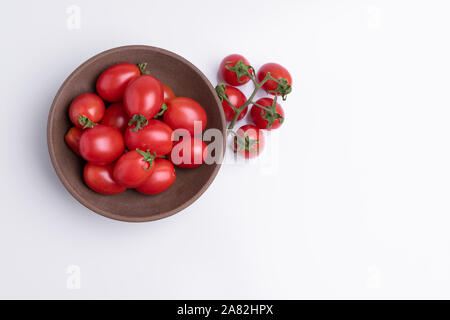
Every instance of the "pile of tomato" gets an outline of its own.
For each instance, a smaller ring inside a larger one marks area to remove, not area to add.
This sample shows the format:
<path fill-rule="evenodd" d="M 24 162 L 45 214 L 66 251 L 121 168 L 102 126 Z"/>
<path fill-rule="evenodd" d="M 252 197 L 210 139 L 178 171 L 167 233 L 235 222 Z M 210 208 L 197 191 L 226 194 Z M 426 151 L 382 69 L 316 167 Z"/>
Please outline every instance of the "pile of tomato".
<path fill-rule="evenodd" d="M 147 64 L 118 63 L 108 68 L 101 73 L 96 82 L 96 93 L 86 92 L 74 98 L 69 107 L 69 117 L 74 126 L 66 133 L 65 140 L 72 150 L 86 161 L 83 172 L 84 181 L 89 188 L 101 194 L 116 194 L 133 187 L 140 193 L 152 195 L 165 191 L 174 183 L 176 176 L 174 165 L 183 168 L 197 167 L 203 163 L 207 154 L 207 145 L 199 138 L 194 137 L 194 123 L 198 121 L 203 131 L 207 123 L 207 113 L 198 102 L 186 97 L 176 97 L 172 89 L 144 70 Z M 174 131 L 183 129 L 190 134 L 179 137 L 174 141 Z M 190 150 L 190 156 L 183 156 L 183 151 Z"/>
<path fill-rule="evenodd" d="M 267 63 L 261 66 L 257 73 L 244 56 L 237 54 L 231 54 L 223 59 L 220 65 L 219 73 L 222 79 L 226 83 L 219 83 L 216 87 L 216 91 L 222 103 L 226 119 L 230 123 L 228 127 L 230 133 L 234 135 L 233 146 L 234 151 L 239 155 L 246 158 L 253 158 L 258 156 L 264 148 L 265 140 L 263 130 L 271 130 L 279 128 L 283 123 L 285 116 L 283 109 L 277 100 L 280 95 L 284 101 L 287 95 L 292 92 L 292 78 L 288 70 L 279 64 L 275 63 Z M 253 124 L 247 124 L 242 126 L 235 132 L 233 131 L 236 121 L 243 119 L 247 113 L 248 109 L 251 104 L 250 118 Z M 251 80 L 254 86 L 254 90 L 248 99 L 244 94 L 237 86 L 242 86 Z M 268 97 L 261 98 L 255 101 L 253 100 L 259 89 L 263 89 L 268 94 L 274 96 L 274 98 Z"/>

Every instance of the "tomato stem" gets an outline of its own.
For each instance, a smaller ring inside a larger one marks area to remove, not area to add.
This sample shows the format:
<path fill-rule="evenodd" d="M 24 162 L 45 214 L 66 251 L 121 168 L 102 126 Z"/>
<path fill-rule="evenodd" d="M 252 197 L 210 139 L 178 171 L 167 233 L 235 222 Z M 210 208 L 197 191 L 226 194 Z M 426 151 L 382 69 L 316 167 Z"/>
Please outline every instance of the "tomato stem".
<path fill-rule="evenodd" d="M 242 59 L 241 59 L 236 62 L 234 66 L 227 65 L 233 61 L 226 61 L 225 64 L 225 68 L 231 71 L 233 71 L 236 75 L 237 81 L 240 83 L 244 83 L 243 79 L 241 82 L 241 77 L 246 76 L 250 76 L 251 78 L 251 70 L 254 74 L 254 68 L 250 66 L 245 63 Z"/>
<path fill-rule="evenodd" d="M 269 129 L 271 128 L 275 120 L 278 120 L 280 124 L 284 122 L 284 118 L 281 114 L 276 111 L 277 101 L 278 95 L 275 95 L 271 106 L 266 108 L 270 109 L 264 113 L 263 110 L 260 111 L 261 117 L 267 121 L 266 128 Z M 257 104 L 255 104 L 256 106 L 261 107 L 263 107 Z"/>
<path fill-rule="evenodd" d="M 227 93 L 226 92 L 226 86 L 224 83 L 220 82 L 219 82 L 215 89 L 215 90 L 218 95 L 222 103 L 224 99 L 232 109 L 236 112 L 237 110 L 236 106 L 233 105 L 235 104 L 232 104 Z"/>
<path fill-rule="evenodd" d="M 156 118 L 163 115 L 164 113 L 168 108 L 166 104 L 164 103 L 163 103 L 160 110 L 154 117 L 155 118 Z"/>
<path fill-rule="evenodd" d="M 141 115 L 137 114 L 139 115 L 134 115 L 130 121 L 129 120 L 128 126 L 135 124 L 135 128 L 131 129 L 132 132 L 136 132 L 141 129 L 148 124 L 148 119 L 142 115 Z"/>
<path fill-rule="evenodd" d="M 90 128 L 92 128 L 98 124 L 93 122 L 86 116 L 84 115 L 80 116 L 79 115 L 78 121 L 83 127 L 83 129 Z"/>
<path fill-rule="evenodd" d="M 146 62 L 141 63 L 137 64 L 138 67 L 142 75 L 148 75 L 151 73 L 148 71 L 146 71 L 146 69 L 148 65 L 148 63 Z"/>
<path fill-rule="evenodd" d="M 250 139 L 250 138 L 247 133 L 245 133 L 241 136 L 236 135 L 235 138 L 235 142 L 237 146 L 235 152 L 240 152 L 245 150 L 250 152 L 255 153 L 259 152 L 259 144 L 258 140 Z M 256 146 L 256 150 L 253 150 L 253 146 Z"/>
<path fill-rule="evenodd" d="M 275 81 L 278 85 L 276 89 L 274 90 L 266 91 L 269 93 L 271 93 L 275 95 L 276 96 L 281 95 L 281 96 L 284 102 L 286 99 L 287 94 L 291 93 L 292 89 L 291 85 L 289 84 L 287 79 L 284 78 L 276 79 L 272 77 L 271 76 L 272 79 L 271 80 Z"/>
<path fill-rule="evenodd" d="M 266 107 L 261 105 L 257 103 L 252 101 L 251 104 L 255 105 L 255 106 L 268 112 L 272 112 L 273 109 L 270 107 Z"/>
<path fill-rule="evenodd" d="M 141 149 L 136 149 L 137 152 L 144 158 L 143 161 L 147 162 L 151 165 L 147 168 L 143 166 L 142 168 L 146 171 L 148 171 L 152 168 L 154 160 L 156 157 L 156 152 L 155 152 L 152 154 L 148 149 L 145 151 L 139 150 Z"/>

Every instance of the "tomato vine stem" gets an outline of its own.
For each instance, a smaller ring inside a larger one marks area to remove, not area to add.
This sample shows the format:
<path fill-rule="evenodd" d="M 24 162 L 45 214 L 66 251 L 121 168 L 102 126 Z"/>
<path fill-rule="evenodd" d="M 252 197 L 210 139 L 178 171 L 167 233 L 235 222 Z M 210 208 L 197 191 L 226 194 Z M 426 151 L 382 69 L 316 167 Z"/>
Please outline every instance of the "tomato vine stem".
<path fill-rule="evenodd" d="M 268 73 L 262 81 L 258 83 L 255 78 L 255 74 L 250 74 L 252 81 L 255 85 L 254 91 L 252 93 L 247 101 L 239 108 L 234 107 L 236 110 L 235 114 L 229 126 L 228 127 L 229 130 L 233 129 L 236 122 L 239 116 L 243 111 L 253 100 L 255 96 L 258 91 L 264 84 L 266 82 L 272 78 L 273 79 L 270 75 L 270 73 Z"/>

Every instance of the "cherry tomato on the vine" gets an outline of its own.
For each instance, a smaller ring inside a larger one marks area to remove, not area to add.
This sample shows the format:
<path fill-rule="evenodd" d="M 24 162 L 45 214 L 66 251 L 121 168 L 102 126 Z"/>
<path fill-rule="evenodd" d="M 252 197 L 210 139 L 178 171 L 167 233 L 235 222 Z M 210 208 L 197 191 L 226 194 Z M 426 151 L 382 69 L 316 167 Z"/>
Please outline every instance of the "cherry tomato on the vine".
<path fill-rule="evenodd" d="M 205 128 L 207 123 L 207 116 L 206 112 L 201 105 L 192 99 L 185 97 L 177 97 L 168 101 L 167 104 L 168 109 L 164 112 L 163 117 L 164 121 L 174 130 L 179 129 L 185 129 L 189 131 L 191 135 L 194 135 L 194 127 L 197 122 L 200 126 L 199 127 L 202 132 Z M 201 133 L 200 131 L 195 133 Z"/>
<path fill-rule="evenodd" d="M 271 114 L 268 111 L 258 107 L 258 106 L 253 105 L 250 113 L 252 119 L 256 126 L 260 128 L 269 130 L 276 129 L 280 127 L 284 120 L 284 111 L 280 104 L 276 103 L 275 111 L 273 109 Z M 262 107 L 272 108 L 274 99 L 268 98 L 262 98 L 255 102 Z"/>
<path fill-rule="evenodd" d="M 108 107 L 106 109 L 105 113 L 101 122 L 101 124 L 108 125 L 116 128 L 120 130 L 118 131 L 124 132 L 125 130 L 128 126 L 129 118 L 122 104 L 123 103 L 114 103 L 116 104 L 112 104 Z"/>
<path fill-rule="evenodd" d="M 115 194 L 122 192 L 127 189 L 114 181 L 113 176 L 113 164 L 103 165 L 98 165 L 90 163 L 87 163 L 84 168 L 83 174 L 84 180 L 88 187 L 95 191 L 99 193 L 108 195 Z"/>
<path fill-rule="evenodd" d="M 242 107 L 246 102 L 246 98 L 244 94 L 237 88 L 226 85 L 225 88 L 225 92 L 231 104 L 238 108 Z M 235 115 L 235 112 L 229 104 L 224 98 L 222 104 L 225 115 L 227 121 L 232 121 Z M 246 114 L 248 110 L 248 105 L 238 116 L 237 120 L 241 120 Z"/>
<path fill-rule="evenodd" d="M 113 176 L 115 181 L 121 185 L 128 188 L 135 188 L 139 186 L 145 182 L 147 178 L 151 175 L 154 169 L 154 160 L 155 156 L 150 153 L 150 152 L 137 149 L 128 152 L 122 155 L 117 161 L 114 167 L 113 172 Z"/>
<path fill-rule="evenodd" d="M 97 93 L 105 100 L 109 102 L 118 102 L 122 100 L 125 89 L 130 81 L 140 76 L 141 73 L 139 69 L 136 65 L 129 63 L 119 63 L 111 66 L 101 73 L 97 80 L 96 87 Z"/>
<path fill-rule="evenodd" d="M 174 182 L 176 178 L 175 171 L 173 164 L 169 161 L 164 159 L 159 158 L 155 160 L 153 173 L 147 179 L 143 184 L 136 188 L 137 191 L 144 194 L 149 194 L 149 195 L 161 193 L 170 187 Z"/>
<path fill-rule="evenodd" d="M 284 84 L 284 86 L 292 86 L 292 78 L 290 74 L 287 69 L 280 65 L 276 63 L 267 63 L 260 67 L 257 73 L 257 78 L 260 83 L 270 71 L 271 77 L 278 80 L 285 79 L 287 83 Z M 275 80 L 269 80 L 263 84 L 263 89 L 270 94 L 274 95 L 276 94 L 280 95 L 280 93 L 275 93 L 270 91 L 275 91 L 278 89 L 279 85 Z"/>
<path fill-rule="evenodd" d="M 171 162 L 175 165 L 179 167 L 186 168 L 192 168 L 200 166 L 206 160 L 208 149 L 206 144 L 201 139 L 193 137 L 182 137 L 177 143 L 176 141 L 170 154 L 169 152 L 169 158 Z"/>
<path fill-rule="evenodd" d="M 150 75 L 142 75 L 130 82 L 124 92 L 123 103 L 126 111 L 131 119 L 132 122 L 137 124 L 139 130 L 146 124 L 148 120 L 152 119 L 158 112 L 160 110 L 164 100 L 164 92 L 161 83 L 154 77 Z"/>
<path fill-rule="evenodd" d="M 72 127 L 67 133 L 65 136 L 65 141 L 69 146 L 76 154 L 80 155 L 79 146 L 80 140 L 83 133 L 83 130 L 77 127 Z"/>
<path fill-rule="evenodd" d="M 80 140 L 80 155 L 87 161 L 96 164 L 108 164 L 113 162 L 124 152 L 124 141 L 121 132 L 116 128 L 100 124 L 85 130 Z"/>
<path fill-rule="evenodd" d="M 105 106 L 103 100 L 97 95 L 93 93 L 85 93 L 76 97 L 71 103 L 69 109 L 69 116 L 71 121 L 75 126 L 79 128 L 92 127 L 96 123 L 102 120 L 103 116 L 105 112 Z"/>
<path fill-rule="evenodd" d="M 246 75 L 246 71 L 251 74 L 252 70 L 249 63 L 247 59 L 241 55 L 237 54 L 232 54 L 225 57 L 222 61 L 220 65 L 219 70 L 221 76 L 224 81 L 231 85 L 236 86 L 240 86 L 246 83 L 250 80 L 250 76 Z M 233 70 L 230 70 L 229 67 L 233 68 Z"/>
<path fill-rule="evenodd" d="M 264 137 L 264 133 L 257 127 L 253 125 L 245 125 L 239 128 L 234 139 L 234 151 L 238 153 L 241 157 L 248 158 L 253 158 L 258 156 L 263 150 L 265 141 Z"/>
<path fill-rule="evenodd" d="M 161 83 L 162 87 L 163 87 L 164 95 L 164 103 L 168 103 L 166 102 L 170 100 L 170 99 L 175 98 L 175 95 L 173 91 L 167 84 L 163 83 Z"/>
<path fill-rule="evenodd" d="M 173 130 L 165 123 L 155 119 L 151 119 L 146 126 L 145 126 L 140 130 L 135 130 L 135 125 L 129 126 L 125 132 L 125 144 L 129 150 L 139 149 L 144 150 L 149 150 L 156 153 L 157 156 L 163 156 L 170 152 L 172 148 L 172 136 Z"/>

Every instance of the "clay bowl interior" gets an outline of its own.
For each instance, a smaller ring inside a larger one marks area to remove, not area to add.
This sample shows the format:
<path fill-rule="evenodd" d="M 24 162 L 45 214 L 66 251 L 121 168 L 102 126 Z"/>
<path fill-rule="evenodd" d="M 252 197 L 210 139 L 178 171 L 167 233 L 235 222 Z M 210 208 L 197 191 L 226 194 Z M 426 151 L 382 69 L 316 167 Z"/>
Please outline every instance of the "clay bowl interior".
<path fill-rule="evenodd" d="M 48 147 L 52 162 L 58 176 L 68 191 L 81 203 L 90 209 L 104 216 L 118 220 L 134 222 L 151 221 L 169 216 L 185 208 L 193 202 L 207 189 L 219 170 L 220 164 L 214 163 L 210 165 L 204 164 L 196 168 L 190 169 L 176 168 L 176 181 L 170 188 L 161 194 L 149 196 L 143 195 L 131 189 L 116 195 L 102 195 L 91 190 L 83 183 L 82 172 L 85 162 L 79 157 L 65 144 L 64 137 L 71 125 L 67 114 L 70 102 L 78 95 L 85 92 L 95 92 L 95 84 L 97 78 L 103 70 L 116 63 L 123 62 L 139 63 L 148 61 L 148 70 L 161 81 L 168 84 L 174 91 L 177 96 L 189 97 L 199 102 L 207 112 L 208 118 L 207 128 L 216 128 L 221 130 L 225 140 L 225 121 L 222 109 L 213 87 L 207 79 L 198 69 L 185 59 L 169 51 L 149 46 L 128 46 L 113 49 L 103 52 L 88 60 L 75 70 L 66 80 L 57 93 L 50 111 L 47 130 Z M 220 151 L 223 157 L 224 149 Z"/>

